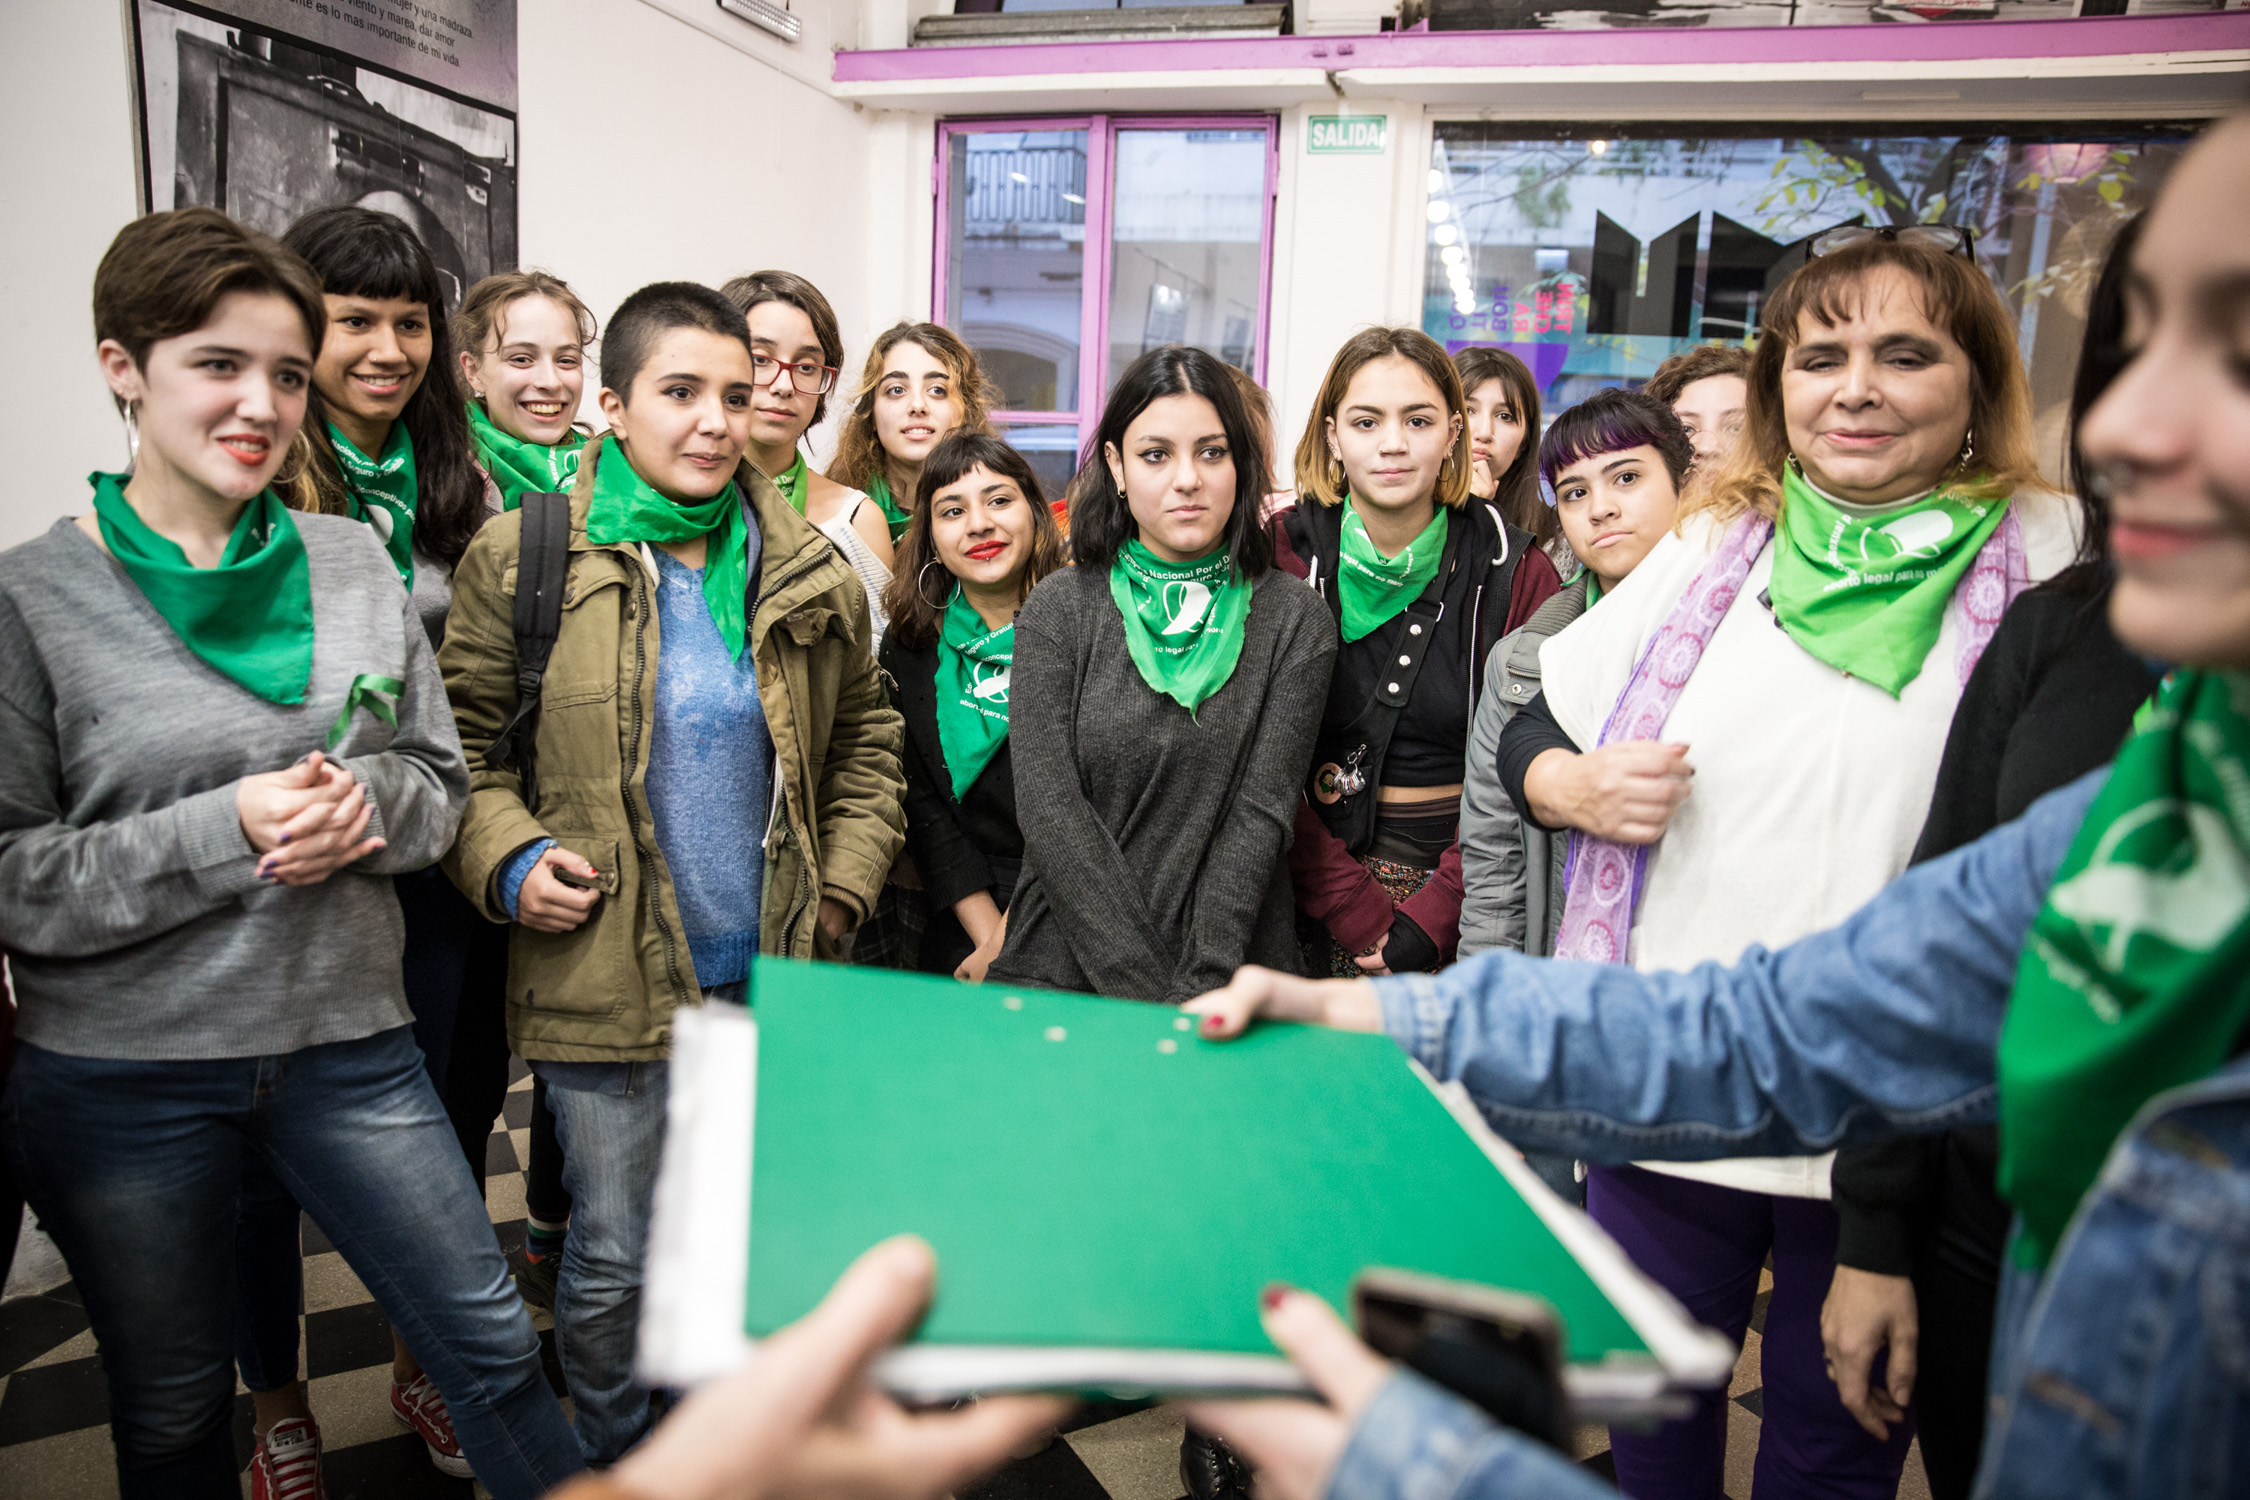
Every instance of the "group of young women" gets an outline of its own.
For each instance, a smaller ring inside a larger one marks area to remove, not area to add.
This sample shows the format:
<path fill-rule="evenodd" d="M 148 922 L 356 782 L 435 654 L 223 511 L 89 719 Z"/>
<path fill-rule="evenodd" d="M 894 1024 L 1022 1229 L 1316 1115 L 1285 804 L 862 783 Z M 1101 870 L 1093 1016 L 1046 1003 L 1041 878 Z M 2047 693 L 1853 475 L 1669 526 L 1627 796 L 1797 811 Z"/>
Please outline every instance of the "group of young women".
<path fill-rule="evenodd" d="M 597 324 L 566 283 L 539 271 L 489 277 L 449 312 L 429 256 L 398 219 L 349 207 L 310 214 L 277 243 L 204 208 L 149 215 L 122 230 L 95 276 L 97 356 L 128 428 L 128 470 L 94 476 L 91 511 L 0 557 L 0 919 L 22 1008 L 1 1119 L 10 1168 L 73 1267 L 104 1354 L 124 1494 L 234 1494 L 229 1414 L 237 1369 L 257 1405 L 256 1495 L 320 1495 L 319 1432 L 297 1376 L 300 1210 L 342 1251 L 394 1326 L 392 1407 L 443 1469 L 523 1497 L 628 1454 L 659 1414 L 631 1356 L 676 1008 L 744 998 L 755 954 L 844 959 L 1180 1004 L 1227 986 L 1243 965 L 1335 978 L 1425 974 L 1491 949 L 1667 970 L 1761 954 L 1843 923 L 1907 867 L 1974 839 L 2114 754 L 2156 679 L 2100 622 L 2111 584 L 2101 483 L 2042 487 L 2009 313 L 1963 237 L 1937 228 L 1832 234 L 1770 302 L 1758 348 L 1690 350 L 1640 392 L 1605 391 L 1543 425 L 1536 382 L 1511 355 L 1372 328 L 1337 352 L 1281 485 L 1263 393 L 1204 350 L 1156 349 L 1122 372 L 1059 515 L 1029 464 L 990 429 L 976 356 L 942 327 L 898 324 L 869 351 L 826 474 L 804 456 L 845 363 L 838 318 L 816 286 L 787 271 L 642 288 L 600 329 L 599 436 L 579 429 Z M 1463 1074 L 1508 1134 L 1698 1318 L 1740 1339 L 1770 1261 L 1759 1482 L 1781 1493 L 1894 1493 L 1917 1397 L 1934 1490 L 1965 1495 L 1982 1439 L 1981 1369 L 2001 1282 L 1999 1173 L 2051 1256 L 2061 1227 L 2033 1166 L 1967 1129 L 1920 1146 L 1821 1154 L 1851 1132 L 1727 1115 L 1682 1137 L 1639 1117 L 1627 1039 L 1570 1040 L 1510 1000 L 1491 965 L 1383 993 L 1387 1022 L 1437 1073 Z M 484 1144 L 514 1053 L 537 1077 L 528 1244 L 510 1279 L 481 1207 Z M 1719 1494 L 1726 1420 L 1717 1396 L 1653 1433 L 1613 1435 L 1619 1479 L 1634 1496 Z M 2101 284 L 2075 417 L 2117 374 L 2130 235 Z M 1243 982 L 1227 992 L 1215 1035 L 1269 1001 L 1331 1019 L 1361 1002 Z M 1182 1470 L 1202 1500 L 1244 1484 L 1229 1448 L 1191 1431 Z M 573 1425 L 544 1382 L 525 1298 L 552 1304 Z M 2225 727 L 2224 690 L 2199 679 L 2156 711 Z M 1567 1094 L 1626 1117 L 1595 1146 L 1558 1121 Z M 2050 986 L 2078 986 L 2106 950 L 2053 949 Z M 1483 1006 L 1456 1036 L 1431 1007 Z M 1970 1123 L 1933 1100 L 1924 1128 Z"/>

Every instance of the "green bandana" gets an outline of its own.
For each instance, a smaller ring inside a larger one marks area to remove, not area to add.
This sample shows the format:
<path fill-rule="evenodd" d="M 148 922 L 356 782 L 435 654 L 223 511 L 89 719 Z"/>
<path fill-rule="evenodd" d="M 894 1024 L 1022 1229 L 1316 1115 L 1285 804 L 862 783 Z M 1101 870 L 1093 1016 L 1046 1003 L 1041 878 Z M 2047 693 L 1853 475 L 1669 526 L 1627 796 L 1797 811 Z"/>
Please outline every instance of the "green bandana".
<path fill-rule="evenodd" d="M 700 503 L 675 502 L 659 494 L 636 472 L 623 450 L 604 446 L 598 459 L 587 520 L 588 541 L 598 544 L 688 541 L 700 536 L 708 537 L 703 575 L 705 603 L 733 659 L 738 661 L 746 643 L 747 533 L 737 492 L 732 484 L 713 497 Z"/>
<path fill-rule="evenodd" d="M 1008 707 L 1013 648 L 1013 623 L 990 630 L 957 586 L 942 617 L 936 673 L 936 722 L 941 750 L 950 773 L 955 800 L 961 800 L 998 751 L 1009 731 Z"/>
<path fill-rule="evenodd" d="M 1224 547 L 1199 561 L 1178 564 L 1162 561 L 1136 539 L 1124 542 L 1110 571 L 1110 592 L 1121 613 L 1130 656 L 1144 681 L 1153 689 L 1176 700 L 1191 713 L 1226 684 L 1241 654 L 1252 587 L 1234 574 L 1230 554 Z"/>
<path fill-rule="evenodd" d="M 2022 1216 L 2017 1261 L 2031 1269 L 2045 1264 L 2117 1137 L 2144 1103 L 2164 1090 L 2200 1079 L 2227 1061 L 2250 1016 L 2250 676 L 2187 670 L 2161 688 L 2156 712 L 2121 750 L 2032 927 L 2008 1006 L 1999 1047 L 2000 1190 Z"/>
<path fill-rule="evenodd" d="M 808 477 L 808 466 L 802 453 L 798 453 L 790 467 L 773 477 L 774 482 L 792 508 L 801 516 L 805 515 Z"/>
<path fill-rule="evenodd" d="M 381 538 L 402 580 L 411 589 L 413 577 L 412 536 L 418 495 L 415 456 L 404 422 L 394 422 L 380 461 L 369 459 L 332 424 L 328 425 L 331 444 L 351 497 L 351 516 L 370 524 Z"/>
<path fill-rule="evenodd" d="M 238 520 L 216 567 L 205 569 L 192 566 L 180 547 L 148 527 L 124 496 L 125 475 L 90 474 L 99 533 L 114 558 L 191 652 L 259 697 L 275 703 L 302 703 L 311 673 L 314 635 L 309 560 L 294 518 L 270 488 L 252 500 Z"/>
<path fill-rule="evenodd" d="M 910 513 L 897 505 L 885 475 L 877 473 L 868 482 L 866 492 L 882 511 L 892 542 L 896 544 L 908 528 L 911 520 Z"/>
<path fill-rule="evenodd" d="M 577 473 L 586 438 L 573 430 L 558 444 L 551 446 L 516 437 L 493 424 L 481 403 L 473 399 L 466 403 L 471 435 L 480 462 L 501 492 L 504 511 L 518 510 L 524 493 L 567 493 Z"/>
<path fill-rule="evenodd" d="M 1601 596 L 1600 579 L 1589 569 L 1584 569 L 1585 597 L 1584 608 L 1591 609 L 1598 601 Z"/>
<path fill-rule="evenodd" d="M 1840 671 L 1874 684 L 1895 698 L 1918 674 L 1940 631 L 1946 607 L 1985 542 L 2005 517 L 2006 501 L 1958 500 L 1940 493 L 1865 517 L 1851 514 L 1817 492 L 1793 466 L 1785 471 L 1783 512 L 1769 590 L 1776 618 L 1799 646 Z"/>
<path fill-rule="evenodd" d="M 1448 511 L 1441 505 L 1426 528 L 1396 557 L 1384 558 L 1368 535 L 1362 519 L 1347 495 L 1338 562 L 1342 640 L 1356 642 L 1388 622 L 1419 597 L 1438 570 L 1449 529 Z"/>

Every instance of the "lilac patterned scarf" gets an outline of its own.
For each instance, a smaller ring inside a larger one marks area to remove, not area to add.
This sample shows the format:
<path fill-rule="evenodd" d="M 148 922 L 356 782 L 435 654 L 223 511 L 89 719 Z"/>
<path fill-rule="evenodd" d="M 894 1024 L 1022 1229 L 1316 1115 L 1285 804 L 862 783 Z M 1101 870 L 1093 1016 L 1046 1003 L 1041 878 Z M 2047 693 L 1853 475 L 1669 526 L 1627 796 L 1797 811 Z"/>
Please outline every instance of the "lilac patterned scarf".
<path fill-rule="evenodd" d="M 1704 652 L 1774 530 L 1774 522 L 1752 512 L 1735 522 L 1723 535 L 1712 559 L 1697 573 L 1640 658 L 1600 734 L 1598 745 L 1657 738 Z M 1557 957 L 1621 963 L 1645 882 L 1650 847 L 1621 844 L 1573 832 L 1565 867 L 1565 908 L 1555 951 Z M 1982 548 L 1957 593 L 1966 620 L 1957 666 L 1965 684 L 2012 601 L 2030 583 L 2021 527 L 2013 507 Z"/>

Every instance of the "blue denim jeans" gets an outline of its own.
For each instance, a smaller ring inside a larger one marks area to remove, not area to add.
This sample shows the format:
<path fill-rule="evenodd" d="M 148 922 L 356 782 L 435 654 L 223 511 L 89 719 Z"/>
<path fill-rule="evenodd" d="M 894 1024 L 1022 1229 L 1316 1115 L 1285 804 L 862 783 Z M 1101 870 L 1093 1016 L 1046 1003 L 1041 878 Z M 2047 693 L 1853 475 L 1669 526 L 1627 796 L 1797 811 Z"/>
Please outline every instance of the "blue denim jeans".
<path fill-rule="evenodd" d="M 655 1394 L 634 1377 L 634 1356 L 653 1191 L 662 1149 L 668 1096 L 668 1062 L 566 1063 L 534 1061 L 531 1068 L 543 1081 L 564 1158 L 563 1181 L 572 1201 L 570 1228 L 560 1266 L 555 1308 L 557 1354 L 575 1410 L 575 1428 L 582 1453 L 589 1463 L 611 1463 L 644 1437 L 656 1418 Z"/>
<path fill-rule="evenodd" d="M 123 1497 L 238 1497 L 229 1430 L 234 1384 L 236 1215 L 247 1144 L 345 1257 L 445 1397 L 466 1456 L 496 1500 L 532 1500 L 584 1467 L 541 1369 L 538 1342 L 410 1030 L 402 1028 L 285 1055 L 190 1061 L 120 1061 L 67 1056 L 20 1043 L 0 1103 L 0 1129 L 27 1197 L 70 1263 L 103 1355 Z"/>

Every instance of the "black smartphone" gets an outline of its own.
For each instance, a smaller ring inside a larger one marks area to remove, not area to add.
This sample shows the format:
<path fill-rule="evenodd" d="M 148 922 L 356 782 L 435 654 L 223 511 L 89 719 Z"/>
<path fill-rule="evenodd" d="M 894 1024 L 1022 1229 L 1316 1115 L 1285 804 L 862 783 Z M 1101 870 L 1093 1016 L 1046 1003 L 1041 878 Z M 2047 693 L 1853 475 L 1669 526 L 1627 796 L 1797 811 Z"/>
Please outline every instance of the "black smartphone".
<path fill-rule="evenodd" d="M 1539 1298 L 1480 1285 L 1373 1267 L 1356 1277 L 1352 1289 L 1353 1320 L 1362 1339 L 1374 1349 L 1484 1410 L 1492 1419 L 1569 1453 L 1571 1424 L 1561 1376 L 1563 1329 L 1555 1309 Z"/>

